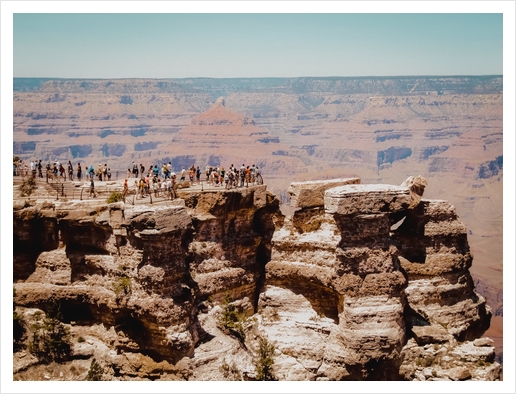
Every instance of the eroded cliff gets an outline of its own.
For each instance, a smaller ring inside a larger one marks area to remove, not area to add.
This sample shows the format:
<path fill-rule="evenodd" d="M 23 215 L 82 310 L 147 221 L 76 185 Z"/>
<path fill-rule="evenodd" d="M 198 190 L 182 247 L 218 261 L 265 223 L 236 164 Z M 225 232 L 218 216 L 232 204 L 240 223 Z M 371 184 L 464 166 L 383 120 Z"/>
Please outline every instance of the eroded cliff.
<path fill-rule="evenodd" d="M 21 341 L 29 344 L 33 335 L 30 326 L 44 318 L 42 313 L 58 306 L 62 322 L 70 329 L 71 353 L 52 368 L 47 379 L 66 380 L 84 379 L 93 357 L 104 366 L 103 379 L 116 380 L 249 380 L 260 379 L 260 342 L 274 345 L 272 375 L 279 380 L 498 380 L 500 372 L 489 338 L 478 339 L 489 326 L 491 312 L 483 297 L 475 293 L 469 270 L 472 262 L 466 232 L 453 207 L 445 201 L 421 199 L 426 182 L 418 177 L 409 179 L 400 186 L 361 184 L 359 177 L 292 184 L 290 190 L 293 215 L 282 215 L 279 200 L 262 185 L 234 191 L 179 191 L 179 199 L 157 204 L 136 206 L 119 203 L 38 200 L 14 204 L 14 307 L 27 331 Z M 14 353 L 14 379 L 43 379 L 42 361 L 20 345 Z"/>

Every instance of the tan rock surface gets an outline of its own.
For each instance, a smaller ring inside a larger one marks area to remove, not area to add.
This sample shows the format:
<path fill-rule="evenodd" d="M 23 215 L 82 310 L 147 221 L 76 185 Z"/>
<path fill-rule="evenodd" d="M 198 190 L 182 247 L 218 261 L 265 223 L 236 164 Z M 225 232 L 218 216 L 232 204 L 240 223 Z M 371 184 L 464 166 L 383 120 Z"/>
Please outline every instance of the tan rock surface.
<path fill-rule="evenodd" d="M 343 215 L 359 214 L 376 214 L 386 212 L 394 212 L 406 210 L 410 206 L 411 198 L 408 188 L 391 185 L 373 185 L 365 184 L 363 185 L 356 185 L 342 186 L 329 189 L 325 192 L 324 201 L 325 209 L 327 213 Z"/>
<path fill-rule="evenodd" d="M 339 186 L 351 184 L 360 184 L 360 178 L 347 178 L 345 179 L 335 179 L 320 181 L 296 182 L 291 183 L 288 192 L 290 196 L 290 206 L 294 208 L 304 208 L 302 209 L 319 207 L 324 205 L 324 195 L 326 190 Z"/>
<path fill-rule="evenodd" d="M 85 375 L 90 364 L 78 360 L 100 359 L 105 367 L 105 380 L 254 380 L 260 339 L 266 339 L 274 346 L 273 373 L 279 380 L 483 380 L 497 380 L 500 372 L 490 340 L 478 339 L 489 325 L 490 311 L 483 298 L 475 293 L 469 270 L 471 262 L 466 232 L 453 207 L 444 201 L 423 200 L 411 210 L 409 189 L 356 184 L 326 189 L 326 195 L 342 188 L 361 188 L 354 196 L 352 208 L 340 205 L 337 213 L 321 207 L 299 208 L 292 216 L 282 217 L 277 200 L 262 185 L 235 191 L 182 191 L 182 198 L 165 205 L 147 205 L 65 202 L 17 206 L 14 212 L 15 254 L 14 269 L 17 274 L 14 303 L 29 328 L 35 312 L 48 310 L 50 300 L 59 304 L 64 323 L 71 329 L 73 343 L 70 364 L 81 368 L 75 377 Z M 14 353 L 17 377 L 39 376 L 38 361 L 27 353 Z M 235 308 L 240 329 L 223 327 L 220 319 L 230 305 Z M 400 213 L 405 219 L 395 230 L 391 226 Z M 34 229 L 44 229 L 49 236 L 43 239 Z M 459 371 L 455 367 L 470 370 L 470 377 Z M 26 249 L 29 244 L 39 246 L 27 254 Z M 61 380 L 60 375 L 47 378 Z"/>

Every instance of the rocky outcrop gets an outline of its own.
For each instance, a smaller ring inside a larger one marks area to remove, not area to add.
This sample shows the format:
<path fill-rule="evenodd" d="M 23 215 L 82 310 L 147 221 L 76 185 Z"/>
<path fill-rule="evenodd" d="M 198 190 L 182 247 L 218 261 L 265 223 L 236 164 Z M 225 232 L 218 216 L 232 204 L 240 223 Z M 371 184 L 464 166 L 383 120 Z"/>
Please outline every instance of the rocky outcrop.
<path fill-rule="evenodd" d="M 277 211 L 279 202 L 262 185 L 242 192 L 183 193 L 184 197 L 166 205 L 144 206 L 128 206 L 118 202 L 110 205 L 73 202 L 67 203 L 45 203 L 40 206 L 18 209 L 14 213 L 15 253 L 26 257 L 15 259 L 14 272 L 20 279 L 15 285 L 17 306 L 45 308 L 52 302 L 60 304 L 65 321 L 83 321 L 114 326 L 126 339 L 117 345 L 118 349 L 143 352 L 175 362 L 185 356 L 191 356 L 195 345 L 202 333 L 198 325 L 196 303 L 211 296 L 221 300 L 228 291 L 236 299 L 246 297 L 254 298 L 267 257 L 272 230 L 271 217 Z M 41 248 L 29 255 L 22 254 L 22 250 L 31 250 L 32 244 Z M 50 243 L 41 242 L 41 235 L 49 234 Z"/>
<path fill-rule="evenodd" d="M 266 266 L 266 283 L 259 305 L 262 316 L 269 316 L 274 309 L 277 320 L 262 320 L 263 330 L 281 353 L 290 357 L 289 369 L 294 365 L 305 373 L 297 376 L 301 379 L 404 379 L 424 380 L 496 379 L 501 369 L 494 361 L 494 348 L 488 345 L 481 357 L 472 356 L 462 365 L 460 357 L 449 355 L 441 359 L 427 349 L 433 349 L 442 356 L 458 352 L 459 342 L 480 337 L 488 327 L 491 314 L 483 298 L 475 293 L 468 270 L 471 258 L 465 237 L 465 228 L 458 220 L 454 209 L 445 201 L 421 200 L 426 183 L 422 177 L 410 177 L 401 186 L 383 185 L 362 185 L 352 179 L 327 182 L 333 187 L 324 189 L 316 182 L 294 184 L 290 190 L 297 210 L 274 235 L 271 260 Z M 407 259 L 410 248 L 427 251 L 430 244 L 443 246 L 410 264 Z M 470 372 L 468 376 L 452 369 L 459 364 Z M 285 377 L 293 375 L 280 368 Z"/>
<path fill-rule="evenodd" d="M 258 344 L 265 339 L 274 346 L 274 376 L 282 380 L 498 380 L 500 371 L 489 339 L 478 339 L 489 326 L 491 313 L 484 299 L 475 292 L 469 269 L 471 262 L 465 227 L 458 219 L 455 209 L 446 201 L 421 199 L 427 181 L 413 176 L 401 185 L 361 185 L 359 177 L 291 184 L 293 215 L 284 217 L 279 210 L 279 200 L 262 186 L 226 191 L 192 191 L 187 188 L 178 190 L 178 199 L 151 205 L 129 205 L 124 203 L 39 201 L 35 204 L 14 204 L 14 302 L 17 311 L 28 323 L 38 321 L 36 310 L 46 311 L 57 304 L 75 339 L 84 338 L 72 347 L 71 362 L 96 356 L 106 367 L 106 379 L 119 380 L 146 379 L 189 379 L 198 380 L 257 379 Z M 37 360 L 17 353 L 15 357 L 16 373 L 26 376 Z M 240 319 L 232 330 L 221 326 L 220 319 L 230 304 Z"/>

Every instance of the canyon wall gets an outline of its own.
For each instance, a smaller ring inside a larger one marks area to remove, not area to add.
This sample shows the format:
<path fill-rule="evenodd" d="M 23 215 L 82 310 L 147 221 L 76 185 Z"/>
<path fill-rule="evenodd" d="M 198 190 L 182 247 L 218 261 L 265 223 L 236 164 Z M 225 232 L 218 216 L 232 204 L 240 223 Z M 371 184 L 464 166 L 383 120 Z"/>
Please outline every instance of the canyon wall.
<path fill-rule="evenodd" d="M 413 173 L 422 174 L 429 182 L 425 195 L 431 199 L 445 199 L 455 207 L 468 231 L 468 241 L 476 262 L 470 270 L 478 292 L 488 299 L 495 315 L 489 335 L 494 338 L 500 362 L 503 354 L 503 88 L 503 76 L 471 76 L 437 77 L 415 77 L 210 79 L 206 78 L 167 80 L 139 79 L 89 80 L 46 79 L 13 79 L 13 153 L 24 160 L 38 159 L 85 165 L 106 163 L 115 177 L 123 178 L 134 160 L 146 166 L 171 162 L 176 172 L 195 164 L 202 168 L 206 165 L 258 165 L 270 190 L 287 206 L 290 202 L 288 188 L 291 183 L 323 179 L 359 177 L 365 184 L 398 184 Z"/>
<path fill-rule="evenodd" d="M 14 199 L 14 307 L 28 327 L 42 317 L 37 311 L 49 311 L 54 304 L 60 308 L 63 323 L 70 329 L 72 348 L 65 364 L 80 372 L 68 379 L 76 379 L 94 357 L 105 366 L 104 380 L 255 380 L 261 340 L 273 344 L 274 376 L 281 380 L 498 380 L 501 371 L 490 338 L 479 338 L 489 326 L 492 313 L 484 298 L 475 292 L 469 270 L 472 262 L 465 229 L 452 206 L 445 201 L 421 198 L 427 181 L 419 177 L 409 179 L 400 186 L 361 183 L 359 177 L 291 184 L 293 214 L 285 216 L 280 212 L 280 201 L 262 185 L 231 191 L 197 191 L 181 189 L 176 200 L 151 205 L 107 204 L 101 201 L 62 201 Z M 38 380 L 40 361 L 23 348 L 14 353 L 14 378 Z M 230 306 L 238 313 L 238 326 L 228 329 L 220 321 Z M 63 367 L 55 367 L 57 381 L 63 379 Z"/>

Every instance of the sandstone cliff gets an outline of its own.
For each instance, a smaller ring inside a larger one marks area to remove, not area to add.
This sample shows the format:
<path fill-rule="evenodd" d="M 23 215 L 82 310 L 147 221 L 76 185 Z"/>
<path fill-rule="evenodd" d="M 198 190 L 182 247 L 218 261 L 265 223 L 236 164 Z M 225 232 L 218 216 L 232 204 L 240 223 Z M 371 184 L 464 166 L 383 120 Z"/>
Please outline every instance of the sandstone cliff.
<path fill-rule="evenodd" d="M 93 357 L 103 365 L 105 380 L 252 380 L 260 378 L 256 367 L 260 362 L 260 343 L 273 344 L 273 377 L 282 380 L 499 380 L 500 365 L 494 361 L 495 354 L 489 338 L 478 339 L 489 326 L 491 312 L 483 297 L 475 293 L 469 270 L 472 262 L 466 232 L 453 207 L 445 201 L 421 199 L 426 182 L 417 176 L 399 186 L 362 184 L 359 177 L 292 184 L 289 190 L 295 212 L 286 217 L 280 213 L 279 200 L 262 185 L 234 191 L 179 191 L 179 199 L 158 204 L 133 206 L 121 203 L 33 200 L 14 204 L 14 307 L 27 329 L 25 343 L 31 340 L 30 324 L 42 320 L 42 313 L 56 304 L 71 335 L 71 352 L 65 360 L 42 373 L 42 362 L 20 346 L 14 354 L 14 379 L 83 380 Z M 239 317 L 229 326 L 220 321 L 231 310 Z"/>

